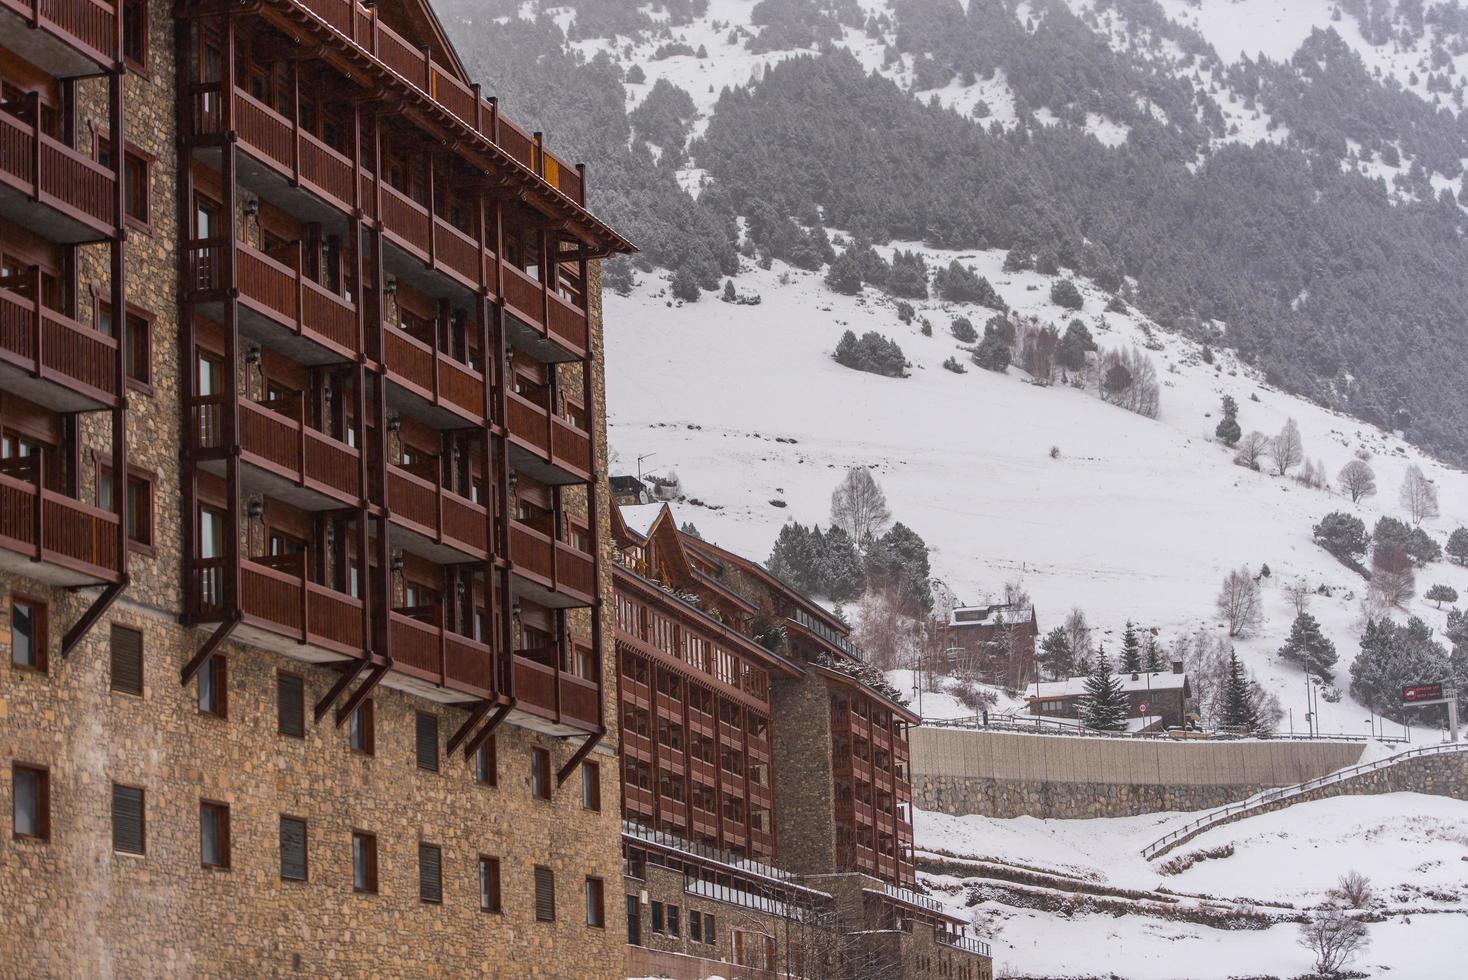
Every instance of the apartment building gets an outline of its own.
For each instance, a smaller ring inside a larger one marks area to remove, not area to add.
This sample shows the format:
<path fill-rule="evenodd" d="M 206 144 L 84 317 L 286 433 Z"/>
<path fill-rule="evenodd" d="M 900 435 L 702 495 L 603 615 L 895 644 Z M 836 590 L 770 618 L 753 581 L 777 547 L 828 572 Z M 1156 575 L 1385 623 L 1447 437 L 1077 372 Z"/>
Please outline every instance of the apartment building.
<path fill-rule="evenodd" d="M 907 730 L 920 720 L 863 660 L 842 621 L 756 563 L 680 529 L 666 504 L 617 507 L 610 517 L 618 559 L 613 571 L 622 755 L 626 920 L 631 975 L 832 978 L 946 978 L 988 980 L 993 970 L 987 944 L 966 934 L 966 924 L 915 888 Z"/>
<path fill-rule="evenodd" d="M 0 0 L 0 646 L 0 804 L 12 820 L 0 843 L 0 909 L 9 937 L 0 975 L 462 974 L 621 977 L 625 937 L 606 920 L 619 878 L 621 820 L 612 778 L 619 712 L 603 710 L 604 679 L 614 668 L 598 260 L 632 247 L 586 210 L 586 170 L 557 158 L 469 80 L 427 4 L 276 0 L 247 5 L 137 0 Z"/>

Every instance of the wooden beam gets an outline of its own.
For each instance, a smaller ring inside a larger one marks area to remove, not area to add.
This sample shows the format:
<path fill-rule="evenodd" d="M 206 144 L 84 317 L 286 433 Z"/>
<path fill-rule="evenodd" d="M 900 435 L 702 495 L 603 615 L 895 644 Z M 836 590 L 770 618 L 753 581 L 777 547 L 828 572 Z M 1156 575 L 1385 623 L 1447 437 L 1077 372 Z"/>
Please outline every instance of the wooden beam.
<path fill-rule="evenodd" d="M 486 700 L 478 703 L 470 710 L 468 716 L 464 722 L 449 739 L 446 750 L 446 754 L 451 755 L 473 730 L 495 706 L 493 701 Z"/>
<path fill-rule="evenodd" d="M 473 736 L 464 743 L 463 749 L 465 758 L 471 757 L 505 720 L 511 709 L 511 705 L 505 703 L 491 717 L 489 721 Z"/>
<path fill-rule="evenodd" d="M 121 581 L 108 585 L 63 637 L 60 649 L 60 655 L 64 660 L 86 635 L 97 621 L 110 607 L 127 586 L 127 577 L 125 572 Z"/>
<path fill-rule="evenodd" d="M 367 698 L 378 685 L 387 672 L 391 669 L 391 661 L 374 666 L 367 678 L 336 711 L 335 722 L 337 728 L 341 727 L 351 715 Z"/>
<path fill-rule="evenodd" d="M 568 762 L 557 772 L 557 787 L 562 786 L 575 770 L 594 749 L 605 733 L 600 731 L 593 734 L 585 740 Z"/>
<path fill-rule="evenodd" d="M 180 686 L 186 686 L 240 622 L 242 617 L 239 612 L 235 612 L 219 626 L 195 655 L 182 669 L 180 675 Z"/>
<path fill-rule="evenodd" d="M 314 710 L 314 721 L 319 724 L 321 720 L 345 690 L 357 679 L 370 663 L 370 657 L 365 657 L 354 662 L 343 671 L 341 676 L 328 691 L 316 704 Z"/>

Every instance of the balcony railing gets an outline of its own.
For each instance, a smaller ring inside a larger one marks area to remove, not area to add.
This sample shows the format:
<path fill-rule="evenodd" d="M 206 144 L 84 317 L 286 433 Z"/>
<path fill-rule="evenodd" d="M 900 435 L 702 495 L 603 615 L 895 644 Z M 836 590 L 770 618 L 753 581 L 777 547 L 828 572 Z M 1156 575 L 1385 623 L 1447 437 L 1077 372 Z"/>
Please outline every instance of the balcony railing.
<path fill-rule="evenodd" d="M 261 404 L 245 399 L 240 400 L 240 448 L 245 462 L 343 505 L 352 506 L 360 502 L 358 450 L 307 425 L 304 420 L 304 399 L 298 394 L 292 398 L 269 404 Z M 227 440 L 225 417 L 229 395 L 218 395 L 190 397 L 190 436 L 198 450 L 224 448 Z"/>
<path fill-rule="evenodd" d="M 0 546 L 36 561 L 60 566 L 89 581 L 114 582 L 119 579 L 118 520 L 116 515 L 44 487 L 42 454 L 38 452 L 26 457 L 0 461 Z"/>
<path fill-rule="evenodd" d="M 113 233 L 115 181 L 111 171 L 74 149 L 37 130 L 33 122 L 24 121 L 7 112 L 0 111 L 0 183 L 17 191 L 31 202 L 46 206 L 65 218 L 63 225 L 45 230 L 70 242 L 91 241 L 110 237 Z M 0 195 L 0 214 L 9 208 L 6 197 Z M 29 214 L 15 214 L 29 225 Z"/>
<path fill-rule="evenodd" d="M 23 18 L 31 25 L 58 39 L 76 50 L 101 69 L 110 68 L 116 60 L 112 55 L 116 48 L 115 7 L 93 0 L 0 0 L 0 8 Z"/>
<path fill-rule="evenodd" d="M 853 659 L 860 661 L 864 659 L 859 649 L 846 637 L 802 610 L 796 608 L 789 618 L 800 628 Z"/>
<path fill-rule="evenodd" d="M 480 697 L 488 697 L 493 691 L 493 653 L 489 646 L 444 628 L 442 607 L 433 606 L 428 608 L 393 610 L 390 619 L 391 641 L 396 669 L 430 682 Z"/>
<path fill-rule="evenodd" d="M 511 557 L 515 573 L 547 591 L 574 600 L 574 604 L 590 605 L 595 587 L 595 572 L 593 556 L 538 531 L 519 521 L 511 521 Z"/>
<path fill-rule="evenodd" d="M 429 404 L 449 409 L 458 415 L 480 424 L 485 417 L 485 380 L 482 373 L 394 326 L 387 326 L 384 332 L 387 369 L 391 380 Z"/>
<path fill-rule="evenodd" d="M 76 410 L 82 407 L 98 408 L 115 404 L 117 399 L 117 344 L 115 340 L 41 305 L 38 300 L 0 287 L 0 359 L 54 386 L 53 398 L 36 398 L 59 410 Z M 39 297 L 40 288 L 32 288 L 32 297 Z"/>
<path fill-rule="evenodd" d="M 397 466 L 388 466 L 388 501 L 392 521 L 438 545 L 447 546 L 471 557 L 481 559 L 485 557 L 487 544 L 487 515 L 484 507 L 432 481 L 425 479 Z"/>
<path fill-rule="evenodd" d="M 556 289 L 542 290 L 542 283 L 510 263 L 502 261 L 500 265 L 501 273 L 501 291 L 508 311 L 518 320 L 529 326 L 540 336 L 552 341 L 578 357 L 584 356 L 588 350 L 588 328 L 585 310 L 559 295 Z"/>
<path fill-rule="evenodd" d="M 600 725 L 600 686 L 594 681 L 590 681 L 558 668 L 559 652 L 554 646 L 517 651 L 513 657 L 516 700 L 521 707 L 554 721 L 571 724 L 581 728 L 594 729 Z"/>
<path fill-rule="evenodd" d="M 986 957 L 992 957 L 990 943 L 975 938 L 948 932 L 938 928 L 933 934 L 938 943 L 976 955 Z"/>
<path fill-rule="evenodd" d="M 512 391 L 507 394 L 507 412 L 509 433 L 513 443 L 545 464 L 555 468 L 574 478 L 574 483 L 588 480 L 592 469 L 590 436 L 587 432 L 531 400 Z"/>
<path fill-rule="evenodd" d="M 294 333 L 308 338 L 331 349 L 342 357 L 355 357 L 362 349 L 355 304 L 318 284 L 303 274 L 303 245 L 297 242 L 288 265 L 240 241 L 237 245 L 236 267 L 242 305 L 267 317 Z"/>
<path fill-rule="evenodd" d="M 283 556 L 248 558 L 241 563 L 240 609 L 248 623 L 310 645 L 360 658 L 364 650 L 362 600 L 308 580 L 306 573 L 306 557 L 303 553 Z M 194 562 L 196 573 L 208 581 L 221 582 L 222 559 L 206 559 Z M 223 606 L 216 590 L 215 606 Z"/>

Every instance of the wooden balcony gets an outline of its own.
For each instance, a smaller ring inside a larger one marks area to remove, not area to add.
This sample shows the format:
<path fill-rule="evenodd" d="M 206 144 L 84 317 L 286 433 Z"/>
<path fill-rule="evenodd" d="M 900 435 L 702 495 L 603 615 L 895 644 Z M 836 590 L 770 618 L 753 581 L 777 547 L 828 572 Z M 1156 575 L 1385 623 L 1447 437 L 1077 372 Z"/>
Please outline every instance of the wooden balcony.
<path fill-rule="evenodd" d="M 492 253 L 470 235 L 384 181 L 381 187 L 380 221 L 386 247 L 384 259 L 388 274 L 403 279 L 429 295 L 439 297 L 465 296 L 475 293 L 493 281 Z M 378 207 L 374 199 L 364 194 L 364 206 L 370 213 Z M 363 179 L 370 184 L 371 174 L 364 172 Z"/>
<path fill-rule="evenodd" d="M 585 310 L 561 296 L 556 289 L 542 289 L 542 283 L 508 262 L 500 261 L 501 290 L 505 310 L 510 316 L 506 323 L 509 338 L 514 345 L 525 349 L 538 359 L 548 363 L 584 359 L 589 351 L 587 318 Z"/>
<path fill-rule="evenodd" d="M 484 507 L 440 485 L 397 466 L 389 466 L 387 499 L 395 544 L 442 565 L 484 560 L 487 555 L 487 514 Z"/>
<path fill-rule="evenodd" d="M 110 170 L 42 132 L 38 135 L 35 125 L 0 110 L 0 215 L 52 241 L 67 244 L 100 241 L 114 236 L 115 181 Z"/>
<path fill-rule="evenodd" d="M 120 581 L 117 516 L 42 486 L 43 466 L 39 454 L 27 457 L 0 461 L 0 569 L 60 585 L 81 586 Z"/>
<path fill-rule="evenodd" d="M 553 412 L 516 392 L 507 392 L 507 419 L 510 438 L 510 460 L 514 466 L 542 483 L 553 484 L 585 483 L 592 473 L 591 442 L 589 434 Z"/>
<path fill-rule="evenodd" d="M 654 813 L 654 796 L 653 791 L 624 783 L 623 788 L 624 808 L 629 811 L 635 811 L 643 814 L 650 815 Z"/>
<path fill-rule="evenodd" d="M 241 563 L 239 607 L 243 617 L 237 631 L 239 638 L 309 662 L 331 662 L 347 657 L 361 659 L 364 649 L 362 600 L 308 580 L 304 554 L 246 559 Z M 224 559 L 197 559 L 189 562 L 192 612 L 199 622 L 219 621 L 231 604 L 224 592 Z"/>
<path fill-rule="evenodd" d="M 389 383 L 389 406 L 435 428 L 459 428 L 484 424 L 486 404 L 485 378 L 481 372 L 395 327 L 387 326 L 384 331 L 386 364 Z"/>
<path fill-rule="evenodd" d="M 36 300 L 0 287 L 0 387 L 38 404 L 62 413 L 92 411 L 117 405 L 117 344 L 114 339 L 43 306 Z M 30 290 L 32 296 L 40 295 L 38 286 Z"/>
<path fill-rule="evenodd" d="M 489 698 L 494 690 L 494 654 L 489 646 L 444 628 L 441 607 L 435 606 L 427 609 L 393 610 L 390 615 L 391 646 L 395 670 L 428 683 L 477 698 Z"/>
<path fill-rule="evenodd" d="M 537 718 L 559 730 L 592 731 L 601 726 L 601 693 L 599 685 L 558 668 L 559 655 L 553 647 L 517 651 L 513 656 L 514 690 L 518 708 L 527 715 Z"/>
<path fill-rule="evenodd" d="M 650 737 L 623 730 L 622 735 L 622 747 L 624 752 L 631 757 L 648 761 L 652 760 L 652 750 Z"/>
<path fill-rule="evenodd" d="M 543 605 L 555 608 L 591 605 L 595 586 L 594 557 L 564 542 L 552 538 L 518 521 L 511 521 L 511 557 L 516 591 Z"/>
<path fill-rule="evenodd" d="M 360 505 L 361 498 L 359 479 L 359 450 L 309 427 L 304 420 L 304 398 L 298 396 L 265 405 L 241 398 L 239 405 L 242 478 L 246 485 L 304 510 L 327 510 Z M 225 415 L 228 405 L 228 395 L 188 398 L 190 414 L 189 438 L 196 440 L 191 450 L 222 449 L 227 441 Z M 224 461 L 216 459 L 202 463 L 204 469 L 223 475 Z"/>
<path fill-rule="evenodd" d="M 65 78 L 96 73 L 100 69 L 110 69 L 115 62 L 116 36 L 115 7 L 95 0 L 0 0 L 0 46 L 19 55 L 53 76 Z"/>

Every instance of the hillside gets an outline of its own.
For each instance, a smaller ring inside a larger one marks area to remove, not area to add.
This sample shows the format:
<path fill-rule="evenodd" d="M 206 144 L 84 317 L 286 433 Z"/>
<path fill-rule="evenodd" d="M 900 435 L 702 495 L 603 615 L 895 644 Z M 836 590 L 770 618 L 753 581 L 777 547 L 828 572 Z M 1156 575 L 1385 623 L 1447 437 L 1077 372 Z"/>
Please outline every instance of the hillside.
<path fill-rule="evenodd" d="M 607 296 L 609 432 L 615 472 L 635 472 L 639 455 L 647 471 L 676 472 L 690 501 L 676 508 L 678 518 L 726 547 L 764 559 L 784 521 L 827 522 L 830 492 L 848 466 L 870 466 L 886 490 L 896 516 L 932 544 L 934 573 L 967 602 L 1002 593 L 1005 582 L 1020 579 L 1036 601 L 1043 630 L 1056 625 L 1073 606 L 1083 607 L 1113 654 L 1125 619 L 1160 629 L 1163 640 L 1218 624 L 1213 602 L 1225 572 L 1240 565 L 1268 566 L 1265 628 L 1237 644 L 1242 656 L 1303 724 L 1304 684 L 1300 669 L 1275 656 L 1293 619 L 1279 586 L 1298 577 L 1332 591 L 1310 607 L 1341 652 L 1338 679 L 1344 688 L 1363 619 L 1364 581 L 1313 543 L 1310 528 L 1332 509 L 1356 510 L 1369 528 L 1380 514 L 1402 515 L 1395 492 L 1409 463 L 1418 462 L 1439 485 L 1443 516 L 1426 525 L 1438 539 L 1468 520 L 1468 475 L 1427 459 L 1400 439 L 1277 390 L 1221 351 L 1207 365 L 1199 345 L 1163 333 L 1137 314 L 1102 313 L 1104 294 L 1083 281 L 1083 316 L 1102 347 L 1145 344 L 1162 383 L 1159 418 L 1145 419 L 1071 387 L 1031 385 L 1017 368 L 1002 376 L 970 365 L 962 376 L 943 369 L 946 357 L 968 358 L 946 329 L 960 312 L 980 324 L 990 312 L 971 305 L 918 304 L 935 336 L 899 322 L 890 301 L 869 290 L 853 298 L 831 293 L 819 276 L 775 263 L 769 271 L 751 267 L 740 275 L 741 288 L 761 295 L 760 305 L 677 304 L 659 276 L 646 277 L 628 297 Z M 1237 466 L 1212 435 L 1224 393 L 1239 401 L 1242 428 L 1276 433 L 1290 417 L 1299 423 L 1306 454 L 1333 475 L 1359 452 L 1369 453 L 1382 491 L 1353 508 L 1347 497 Z M 1002 273 L 1002 252 L 961 253 L 1019 313 L 1064 323 L 1064 312 L 1048 300 L 1051 278 L 1034 272 Z M 908 379 L 885 378 L 837 366 L 830 354 L 844 329 L 881 331 L 898 341 L 912 366 Z M 1367 711 L 1346 699 L 1321 706 L 1323 731 L 1366 734 Z M 1468 569 L 1439 562 L 1420 572 L 1420 585 L 1443 580 L 1468 595 Z M 1441 631 L 1446 613 L 1415 599 L 1410 610 Z"/>

